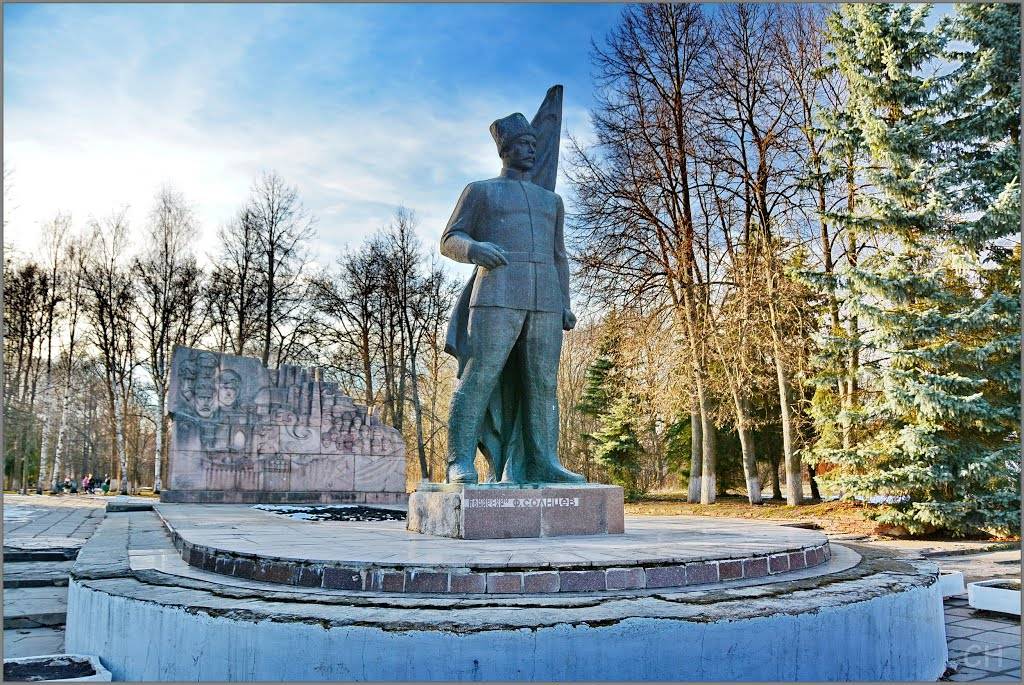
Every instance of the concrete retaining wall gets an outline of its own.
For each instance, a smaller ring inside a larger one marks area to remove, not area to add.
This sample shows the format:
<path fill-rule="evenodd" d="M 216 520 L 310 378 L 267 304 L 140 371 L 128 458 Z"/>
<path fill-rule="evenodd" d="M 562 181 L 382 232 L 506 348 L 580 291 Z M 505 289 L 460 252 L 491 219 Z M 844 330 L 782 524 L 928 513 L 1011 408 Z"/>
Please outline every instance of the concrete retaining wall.
<path fill-rule="evenodd" d="M 552 608 L 536 609 L 539 627 L 475 630 L 463 632 L 417 627 L 342 624 L 259 614 L 252 601 L 239 603 L 238 610 L 213 614 L 176 605 L 153 602 L 115 592 L 119 579 L 92 581 L 71 580 L 66 645 L 73 652 L 98 654 L 117 680 L 740 680 L 781 681 L 868 680 L 937 680 L 946 666 L 946 649 L 941 596 L 938 583 L 904 585 L 887 594 L 874 593 L 859 601 L 854 592 L 849 603 L 786 613 L 786 601 L 780 599 L 779 614 L 722 620 L 643 617 L 551 624 Z"/>

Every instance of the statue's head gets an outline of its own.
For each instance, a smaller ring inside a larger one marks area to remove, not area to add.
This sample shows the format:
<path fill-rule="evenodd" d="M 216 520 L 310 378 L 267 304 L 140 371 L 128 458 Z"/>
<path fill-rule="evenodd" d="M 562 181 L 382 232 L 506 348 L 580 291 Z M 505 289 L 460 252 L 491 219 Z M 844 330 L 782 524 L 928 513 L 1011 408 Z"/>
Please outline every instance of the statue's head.
<path fill-rule="evenodd" d="M 521 171 L 528 171 L 533 167 L 535 159 L 537 140 L 537 132 L 521 113 L 515 113 L 493 122 L 490 127 L 491 134 L 494 139 L 504 166 Z"/>

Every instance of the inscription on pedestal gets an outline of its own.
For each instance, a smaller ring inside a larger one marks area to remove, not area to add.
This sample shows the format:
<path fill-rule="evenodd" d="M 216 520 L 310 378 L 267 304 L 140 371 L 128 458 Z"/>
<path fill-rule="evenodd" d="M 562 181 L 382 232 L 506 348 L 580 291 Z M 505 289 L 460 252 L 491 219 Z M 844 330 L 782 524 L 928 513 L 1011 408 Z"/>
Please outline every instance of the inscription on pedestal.
<path fill-rule="evenodd" d="M 558 498 L 547 497 L 543 498 L 514 498 L 492 499 L 472 499 L 464 500 L 464 506 L 471 508 L 486 507 L 553 507 L 557 506 L 572 507 L 579 507 L 580 501 L 578 497 L 564 497 Z"/>
<path fill-rule="evenodd" d="M 511 487 L 487 485 L 451 485 L 432 484 L 421 487 L 409 497 L 408 530 L 439 536 L 469 539 L 484 539 L 578 535 L 615 534 L 624 532 L 623 491 L 621 487 L 594 484 L 580 485 L 542 485 L 535 487 Z"/>

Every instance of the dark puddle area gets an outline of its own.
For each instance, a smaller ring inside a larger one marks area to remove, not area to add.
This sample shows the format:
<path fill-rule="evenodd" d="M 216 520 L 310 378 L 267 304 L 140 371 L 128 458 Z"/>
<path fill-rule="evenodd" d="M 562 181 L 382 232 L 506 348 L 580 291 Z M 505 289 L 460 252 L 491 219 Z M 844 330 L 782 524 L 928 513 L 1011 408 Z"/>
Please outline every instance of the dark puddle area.
<path fill-rule="evenodd" d="M 38 661 L 27 663 L 5 663 L 3 673 L 4 681 L 32 682 L 80 678 L 95 675 L 94 669 L 88 661 L 60 657 L 44 661 Z"/>
<path fill-rule="evenodd" d="M 286 506 L 282 505 L 264 506 L 258 506 L 256 508 L 278 515 L 287 516 L 294 519 L 314 521 L 338 521 L 361 522 L 392 521 L 406 521 L 406 515 L 405 511 L 357 505 L 340 506 L 336 505 L 314 506 Z"/>

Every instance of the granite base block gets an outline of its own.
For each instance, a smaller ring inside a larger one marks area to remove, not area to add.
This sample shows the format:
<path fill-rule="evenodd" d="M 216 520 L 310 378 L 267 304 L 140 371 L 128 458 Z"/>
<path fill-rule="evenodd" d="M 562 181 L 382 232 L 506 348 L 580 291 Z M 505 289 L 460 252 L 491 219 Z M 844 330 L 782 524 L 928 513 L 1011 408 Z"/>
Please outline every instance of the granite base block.
<path fill-rule="evenodd" d="M 437 536 L 466 539 L 526 538 L 578 535 L 620 534 L 624 532 L 624 496 L 622 487 L 596 484 L 576 485 L 541 484 L 536 486 L 466 485 L 426 484 L 410 495 L 407 523 L 407 530 Z"/>

